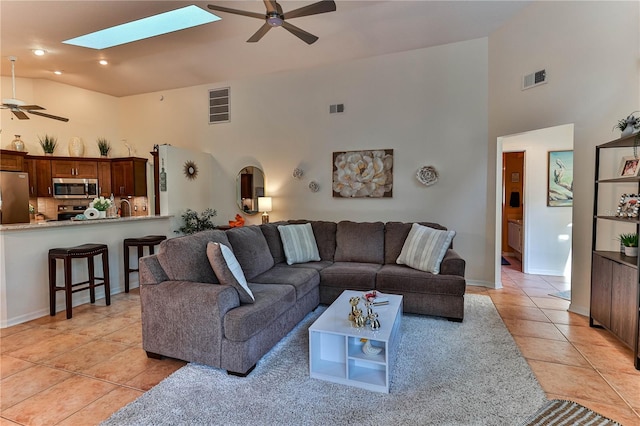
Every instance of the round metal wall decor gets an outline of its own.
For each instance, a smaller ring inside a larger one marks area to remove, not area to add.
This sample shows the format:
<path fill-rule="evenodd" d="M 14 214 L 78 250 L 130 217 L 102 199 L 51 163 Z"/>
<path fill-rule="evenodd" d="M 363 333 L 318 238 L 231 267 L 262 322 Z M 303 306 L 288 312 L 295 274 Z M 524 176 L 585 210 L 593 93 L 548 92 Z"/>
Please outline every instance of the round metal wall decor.
<path fill-rule="evenodd" d="M 190 180 L 195 180 L 197 177 L 198 172 L 198 168 L 196 164 L 192 161 L 189 161 L 185 162 L 183 171 L 185 175 L 186 178 Z"/>
<path fill-rule="evenodd" d="M 418 170 L 416 176 L 419 182 L 420 182 L 426 186 L 434 185 L 438 180 L 438 173 L 433 166 L 424 166 Z"/>

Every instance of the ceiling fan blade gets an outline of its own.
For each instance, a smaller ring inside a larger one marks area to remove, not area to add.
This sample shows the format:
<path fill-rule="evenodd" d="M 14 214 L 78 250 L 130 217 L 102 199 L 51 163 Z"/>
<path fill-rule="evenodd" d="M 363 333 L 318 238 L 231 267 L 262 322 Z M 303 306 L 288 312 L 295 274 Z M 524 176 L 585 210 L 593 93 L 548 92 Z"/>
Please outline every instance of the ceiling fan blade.
<path fill-rule="evenodd" d="M 312 44 L 319 39 L 318 37 L 303 30 L 285 21 L 282 26 L 284 28 L 294 35 L 296 36 L 308 44 Z"/>
<path fill-rule="evenodd" d="M 42 107 L 37 105 L 24 105 L 19 107 L 23 110 L 31 111 L 32 110 L 44 110 L 46 109 Z"/>
<path fill-rule="evenodd" d="M 67 118 L 61 117 L 36 111 L 28 111 L 29 113 L 47 118 L 53 119 L 65 122 L 67 122 L 70 120 Z"/>
<path fill-rule="evenodd" d="M 263 0 L 267 11 L 267 13 L 277 12 L 276 1 L 274 0 Z"/>
<path fill-rule="evenodd" d="M 336 11 L 336 3 L 332 0 L 322 0 L 322 1 L 290 11 L 284 14 L 284 19 L 289 19 L 306 16 Z"/>
<path fill-rule="evenodd" d="M 265 23 L 256 33 L 247 40 L 247 42 L 251 42 L 251 43 L 259 41 L 272 27 L 269 24 Z"/>
<path fill-rule="evenodd" d="M 11 109 L 12 113 L 19 119 L 22 120 L 29 119 L 29 118 L 23 111 L 16 109 Z"/>
<path fill-rule="evenodd" d="M 235 14 L 251 17 L 264 20 L 265 18 L 265 14 L 263 14 L 247 11 L 228 8 L 220 6 L 208 4 L 207 7 L 212 10 Z"/>

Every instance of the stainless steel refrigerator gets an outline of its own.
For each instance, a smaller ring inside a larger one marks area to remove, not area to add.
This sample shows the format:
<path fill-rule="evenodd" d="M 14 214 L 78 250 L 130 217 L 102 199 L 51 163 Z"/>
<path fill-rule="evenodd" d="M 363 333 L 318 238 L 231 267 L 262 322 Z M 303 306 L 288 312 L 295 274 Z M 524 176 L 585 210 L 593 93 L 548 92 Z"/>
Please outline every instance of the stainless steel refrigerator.
<path fill-rule="evenodd" d="M 0 224 L 29 223 L 30 219 L 29 214 L 29 193 L 28 174 L 24 172 L 11 172 L 2 171 L 0 174 Z"/>

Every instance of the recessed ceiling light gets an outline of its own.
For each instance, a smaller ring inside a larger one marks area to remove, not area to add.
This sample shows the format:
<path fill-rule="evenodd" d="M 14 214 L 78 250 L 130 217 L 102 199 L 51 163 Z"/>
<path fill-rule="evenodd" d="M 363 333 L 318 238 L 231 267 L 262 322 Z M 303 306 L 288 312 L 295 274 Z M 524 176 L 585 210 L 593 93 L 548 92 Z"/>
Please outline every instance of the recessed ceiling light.
<path fill-rule="evenodd" d="M 101 65 L 108 65 L 108 61 L 103 59 L 104 60 L 100 60 L 99 63 Z"/>
<path fill-rule="evenodd" d="M 194 5 L 185 7 L 112 27 L 64 41 L 62 43 L 95 49 L 103 49 L 136 41 L 220 20 L 221 18 Z"/>
<path fill-rule="evenodd" d="M 36 49 L 34 50 L 33 51 L 34 55 L 39 56 L 44 56 L 46 52 L 42 49 Z"/>
<path fill-rule="evenodd" d="M 58 75 L 62 75 L 62 71 L 57 70 L 53 72 L 55 73 L 53 74 Z"/>

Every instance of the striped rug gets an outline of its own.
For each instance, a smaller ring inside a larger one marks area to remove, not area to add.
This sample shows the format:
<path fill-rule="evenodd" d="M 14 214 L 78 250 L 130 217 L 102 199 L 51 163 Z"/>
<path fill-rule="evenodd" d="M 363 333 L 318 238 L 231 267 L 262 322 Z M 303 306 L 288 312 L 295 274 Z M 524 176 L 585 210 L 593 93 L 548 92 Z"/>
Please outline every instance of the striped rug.
<path fill-rule="evenodd" d="M 581 405 L 571 401 L 554 399 L 550 401 L 536 413 L 523 423 L 523 426 L 580 426 L 584 425 L 595 426 L 620 426 L 620 424 L 612 420 L 602 416 Z"/>

